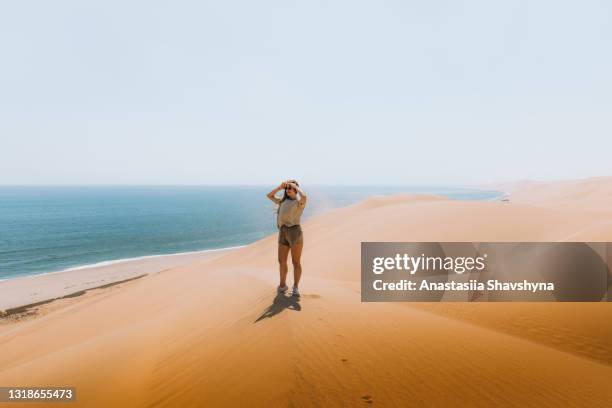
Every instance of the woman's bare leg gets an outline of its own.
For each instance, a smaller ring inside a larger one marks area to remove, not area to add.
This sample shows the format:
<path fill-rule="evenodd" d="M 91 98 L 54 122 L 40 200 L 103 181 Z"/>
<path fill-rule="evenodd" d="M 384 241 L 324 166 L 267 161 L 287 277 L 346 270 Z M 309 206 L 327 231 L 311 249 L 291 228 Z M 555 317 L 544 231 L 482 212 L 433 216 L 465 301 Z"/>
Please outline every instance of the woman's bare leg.
<path fill-rule="evenodd" d="M 302 272 L 301 261 L 301 257 L 303 246 L 303 244 L 296 244 L 291 247 L 291 255 L 294 272 L 294 287 L 298 287 Z"/>
<path fill-rule="evenodd" d="M 280 282 L 279 286 L 286 286 L 286 279 L 288 272 L 288 267 L 287 263 L 289 251 L 290 251 L 290 247 L 286 245 L 278 244 L 278 257 L 280 277 Z"/>

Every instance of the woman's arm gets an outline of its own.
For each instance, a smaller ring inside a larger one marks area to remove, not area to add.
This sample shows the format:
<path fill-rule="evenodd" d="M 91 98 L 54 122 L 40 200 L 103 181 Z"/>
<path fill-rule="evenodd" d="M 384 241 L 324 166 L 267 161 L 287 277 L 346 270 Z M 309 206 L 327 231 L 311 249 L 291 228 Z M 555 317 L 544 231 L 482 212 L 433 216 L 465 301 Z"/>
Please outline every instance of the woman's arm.
<path fill-rule="evenodd" d="M 277 192 L 285 189 L 286 183 L 284 182 L 282 182 L 278 187 L 271 191 L 267 194 L 267 198 L 268 198 L 276 204 L 279 204 L 281 200 L 275 196 Z"/>
<path fill-rule="evenodd" d="M 298 186 L 294 183 L 289 183 L 290 187 L 291 186 L 299 193 L 300 197 L 299 201 L 298 202 L 299 205 L 303 206 L 306 204 L 307 198 L 307 194 Z"/>

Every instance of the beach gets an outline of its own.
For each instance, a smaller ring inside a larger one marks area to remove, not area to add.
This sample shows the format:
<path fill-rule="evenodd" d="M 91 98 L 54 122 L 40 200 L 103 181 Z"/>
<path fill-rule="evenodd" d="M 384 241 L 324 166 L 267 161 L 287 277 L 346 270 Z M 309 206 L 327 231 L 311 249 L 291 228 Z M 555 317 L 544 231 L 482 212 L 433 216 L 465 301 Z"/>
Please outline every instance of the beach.
<path fill-rule="evenodd" d="M 603 303 L 361 303 L 360 299 L 360 242 L 365 241 L 474 241 L 478 242 L 553 241 L 612 241 L 612 177 L 572 181 L 504 183 L 492 187 L 509 193 L 509 201 L 459 201 L 433 195 L 399 195 L 372 197 L 344 208 L 336 208 L 314 216 L 303 223 L 305 245 L 302 260 L 301 298 L 277 297 L 277 238 L 275 234 L 243 247 L 220 251 L 152 258 L 0 282 L 0 310 L 16 309 L 0 320 L 0 384 L 15 386 L 73 386 L 78 394 L 74 406 L 179 407 L 220 406 L 279 406 L 283 407 L 338 406 L 508 406 L 535 407 L 548 406 L 605 407 L 612 398 L 612 327 L 612 304 Z"/>
<path fill-rule="evenodd" d="M 29 305 L 74 295 L 92 289 L 140 278 L 150 274 L 159 273 L 169 269 L 200 261 L 209 260 L 234 248 L 208 250 L 170 255 L 148 256 L 136 259 L 105 262 L 95 265 L 72 268 L 67 270 L 36 275 L 0 280 L 0 292 L 2 296 L 0 300 L 0 313 Z"/>

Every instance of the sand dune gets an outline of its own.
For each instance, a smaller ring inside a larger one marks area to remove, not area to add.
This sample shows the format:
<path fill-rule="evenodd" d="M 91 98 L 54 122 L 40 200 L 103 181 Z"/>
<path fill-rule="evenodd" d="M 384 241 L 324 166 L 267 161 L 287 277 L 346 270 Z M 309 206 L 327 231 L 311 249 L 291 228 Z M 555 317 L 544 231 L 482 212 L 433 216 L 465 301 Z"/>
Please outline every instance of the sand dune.
<path fill-rule="evenodd" d="M 78 297 L 40 317 L 0 326 L 0 385 L 64 385 L 77 387 L 77 406 L 182 407 L 221 406 L 370 406 L 551 406 L 608 406 L 612 398 L 612 306 L 607 304 L 441 304 L 361 303 L 359 289 L 360 241 L 556 241 L 592 238 L 612 241 L 612 218 L 604 208 L 612 203 L 610 179 L 588 180 L 586 184 L 600 183 L 600 188 L 590 189 L 579 183 L 546 187 L 546 195 L 528 185 L 529 194 L 516 187 L 510 202 L 462 202 L 427 196 L 376 198 L 314 217 L 304 224 L 305 248 L 303 259 L 304 275 L 301 300 L 276 296 L 276 240 L 273 236 L 215 258 L 200 261 Z M 580 209 L 580 195 L 588 191 L 584 209 Z"/>
<path fill-rule="evenodd" d="M 595 211 L 608 212 L 612 211 L 612 177 L 593 177 L 595 178 L 550 182 L 524 181 L 512 183 L 498 184 L 493 187 L 510 193 L 513 201 L 556 208 L 573 209 L 581 211 Z"/>

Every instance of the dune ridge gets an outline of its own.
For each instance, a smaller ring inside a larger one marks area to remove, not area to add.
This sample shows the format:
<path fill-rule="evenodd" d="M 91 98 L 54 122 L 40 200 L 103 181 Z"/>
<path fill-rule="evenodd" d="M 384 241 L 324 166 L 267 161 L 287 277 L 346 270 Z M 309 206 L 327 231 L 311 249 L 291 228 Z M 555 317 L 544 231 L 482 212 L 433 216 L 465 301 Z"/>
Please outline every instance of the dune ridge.
<path fill-rule="evenodd" d="M 276 239 L 275 235 L 219 256 L 185 265 L 94 293 L 34 319 L 0 326 L 0 383 L 10 385 L 69 385 L 77 387 L 77 406 L 182 407 L 217 406 L 282 406 L 291 407 L 332 406 L 517 406 L 607 406 L 612 398 L 612 330 L 609 325 L 612 309 L 609 303 L 561 304 L 441 304 L 361 303 L 359 289 L 360 241 L 550 241 L 612 239 L 611 178 L 578 182 L 512 187 L 510 202 L 458 201 L 426 196 L 379 197 L 313 217 L 304 223 L 303 295 L 300 300 L 275 297 L 276 271 Z"/>

